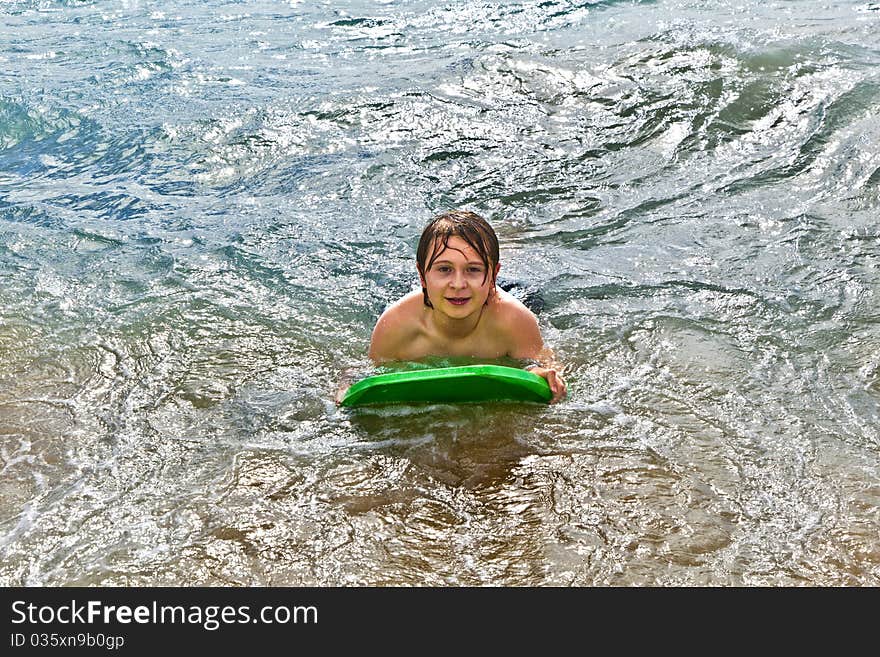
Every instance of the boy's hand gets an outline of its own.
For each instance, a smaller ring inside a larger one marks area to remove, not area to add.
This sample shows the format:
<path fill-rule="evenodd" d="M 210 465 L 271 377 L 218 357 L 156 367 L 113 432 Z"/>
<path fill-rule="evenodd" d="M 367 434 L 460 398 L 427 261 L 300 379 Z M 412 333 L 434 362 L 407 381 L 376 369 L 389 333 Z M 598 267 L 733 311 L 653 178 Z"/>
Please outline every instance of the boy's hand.
<path fill-rule="evenodd" d="M 552 404 L 563 400 L 567 394 L 567 386 L 560 372 L 555 369 L 537 366 L 528 368 L 528 371 L 532 372 L 546 379 L 553 395 L 550 402 Z"/>

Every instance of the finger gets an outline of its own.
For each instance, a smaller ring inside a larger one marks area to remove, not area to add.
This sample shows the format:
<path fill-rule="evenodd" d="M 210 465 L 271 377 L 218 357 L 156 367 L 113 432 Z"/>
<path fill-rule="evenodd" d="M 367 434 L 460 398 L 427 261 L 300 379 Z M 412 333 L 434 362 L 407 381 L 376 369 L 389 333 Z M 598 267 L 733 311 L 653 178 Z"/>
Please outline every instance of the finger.
<path fill-rule="evenodd" d="M 557 401 L 561 401 L 565 397 L 566 393 L 566 385 L 564 379 L 557 373 L 554 378 L 555 378 L 553 392 L 554 390 L 554 395 Z"/>
<path fill-rule="evenodd" d="M 561 380 L 558 374 L 554 371 L 552 375 L 553 381 L 552 388 L 554 393 L 558 398 L 561 388 Z"/>

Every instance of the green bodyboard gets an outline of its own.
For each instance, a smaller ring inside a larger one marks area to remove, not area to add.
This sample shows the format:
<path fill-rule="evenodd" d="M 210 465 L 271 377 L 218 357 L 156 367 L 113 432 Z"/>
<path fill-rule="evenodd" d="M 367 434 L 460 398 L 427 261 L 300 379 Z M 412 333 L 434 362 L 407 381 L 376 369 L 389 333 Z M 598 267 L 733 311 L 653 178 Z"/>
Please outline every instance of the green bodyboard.
<path fill-rule="evenodd" d="M 349 407 L 367 405 L 406 403 L 460 403 L 498 401 L 549 403 L 552 397 L 549 385 L 545 379 L 528 371 L 512 367 L 493 365 L 468 365 L 396 372 L 374 375 L 356 382 L 349 387 L 340 404 Z"/>

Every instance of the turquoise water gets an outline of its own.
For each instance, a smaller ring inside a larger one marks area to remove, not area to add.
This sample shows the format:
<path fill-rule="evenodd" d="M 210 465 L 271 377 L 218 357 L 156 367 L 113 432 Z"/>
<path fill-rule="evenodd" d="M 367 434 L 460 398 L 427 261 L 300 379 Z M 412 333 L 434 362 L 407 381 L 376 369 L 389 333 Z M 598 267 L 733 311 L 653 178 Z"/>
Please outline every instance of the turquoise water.
<path fill-rule="evenodd" d="M 86 2 L 2 2 L 0 16 L 0 583 L 7 585 L 879 585 L 880 581 L 880 231 L 880 3 L 859 1 L 462 2 Z M 502 241 L 502 275 L 541 291 L 541 330 L 567 367 L 570 399 L 552 407 L 489 405 L 339 409 L 332 398 L 345 371 L 366 371 L 369 334 L 380 310 L 415 284 L 414 251 L 421 227 L 432 214 L 459 206 L 490 218 Z"/>

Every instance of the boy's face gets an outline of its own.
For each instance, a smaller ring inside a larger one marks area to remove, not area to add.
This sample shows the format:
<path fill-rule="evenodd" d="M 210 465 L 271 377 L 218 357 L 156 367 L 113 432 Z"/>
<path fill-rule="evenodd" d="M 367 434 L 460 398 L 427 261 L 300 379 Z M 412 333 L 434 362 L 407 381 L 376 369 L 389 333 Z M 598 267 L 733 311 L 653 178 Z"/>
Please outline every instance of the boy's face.
<path fill-rule="evenodd" d="M 446 248 L 439 254 L 425 274 L 422 283 L 427 290 L 428 298 L 435 309 L 455 319 L 464 318 L 480 310 L 486 301 L 493 286 L 494 276 L 486 268 L 476 251 L 469 246 L 466 241 L 457 236 L 452 236 L 449 240 Z M 499 268 L 496 264 L 496 276 Z"/>

